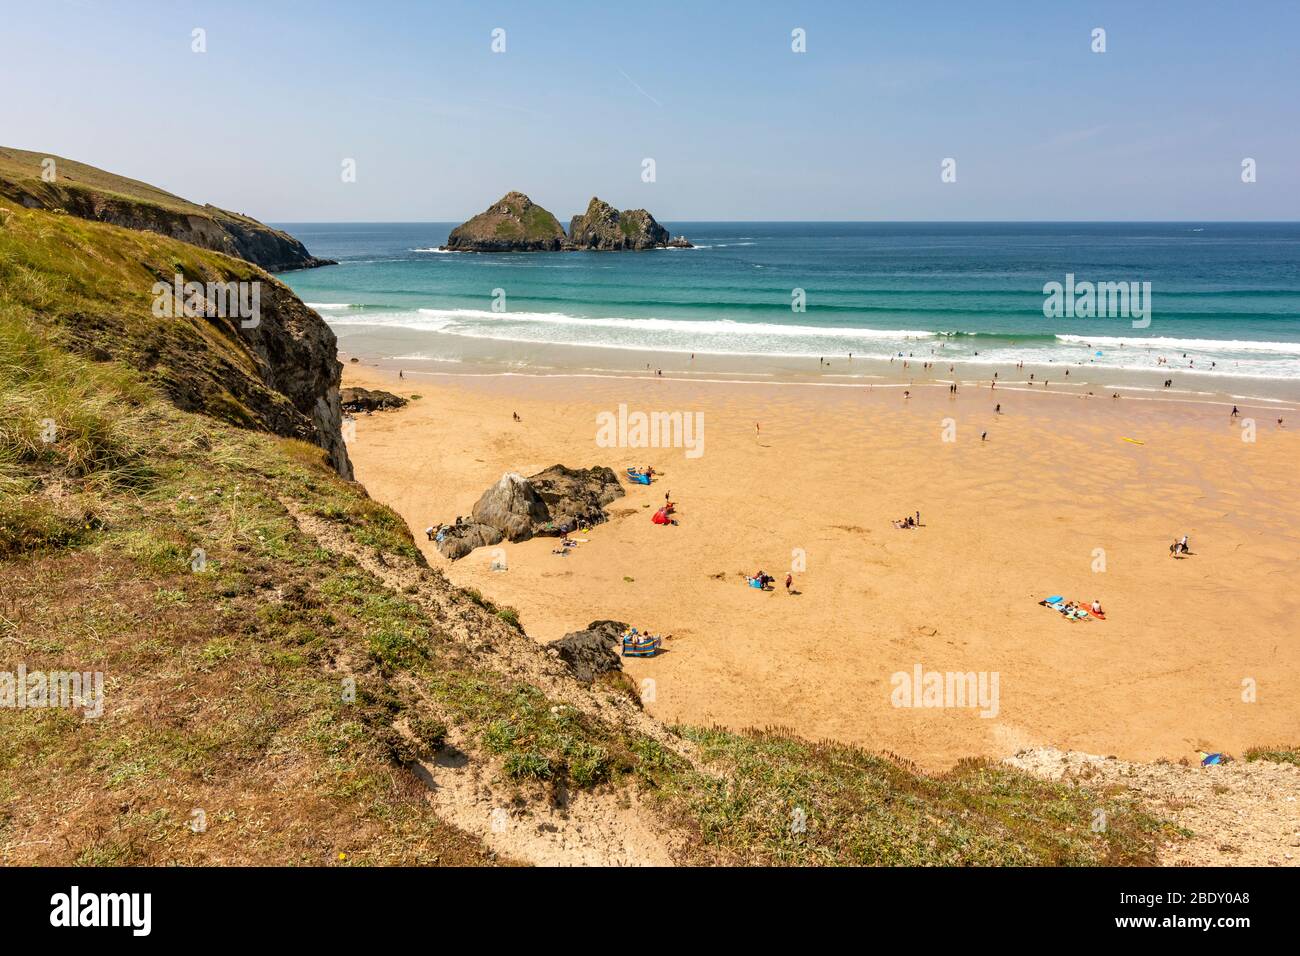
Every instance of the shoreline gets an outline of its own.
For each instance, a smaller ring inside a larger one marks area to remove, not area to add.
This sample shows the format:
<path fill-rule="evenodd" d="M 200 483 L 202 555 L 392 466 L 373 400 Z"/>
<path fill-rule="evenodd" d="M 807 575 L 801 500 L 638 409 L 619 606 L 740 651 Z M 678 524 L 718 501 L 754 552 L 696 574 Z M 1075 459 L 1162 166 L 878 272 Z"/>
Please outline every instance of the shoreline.
<path fill-rule="evenodd" d="M 1026 361 L 1022 369 L 1012 362 L 998 363 L 924 356 L 893 360 L 861 356 L 828 355 L 824 365 L 815 357 L 640 350 L 620 347 L 553 345 L 467 337 L 414 330 L 330 324 L 339 339 L 340 353 L 391 372 L 430 375 L 661 379 L 833 387 L 920 389 L 957 383 L 960 388 L 1028 391 L 1108 397 L 1115 393 L 1135 399 L 1158 393 L 1176 401 L 1227 405 L 1253 403 L 1261 409 L 1300 413 L 1300 380 L 1229 375 L 1225 373 L 1164 367 L 1132 368 Z M 1164 379 L 1173 379 L 1174 387 L 1162 388 Z"/>

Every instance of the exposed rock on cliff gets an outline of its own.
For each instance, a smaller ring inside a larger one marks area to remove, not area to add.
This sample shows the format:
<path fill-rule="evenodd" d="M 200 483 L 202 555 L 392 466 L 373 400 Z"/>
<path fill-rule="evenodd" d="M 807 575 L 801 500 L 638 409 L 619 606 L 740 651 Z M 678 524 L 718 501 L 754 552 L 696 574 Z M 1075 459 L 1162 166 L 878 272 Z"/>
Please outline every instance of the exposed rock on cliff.
<path fill-rule="evenodd" d="M 575 527 L 579 521 L 593 524 L 606 520 L 604 505 L 625 494 L 615 474 L 608 466 L 576 470 L 557 464 L 528 478 L 509 472 L 482 495 L 473 508 L 470 522 L 447 526 L 438 547 L 441 554 L 454 560 L 481 546 L 496 544 L 503 540 L 522 541 L 538 535 L 559 535 Z"/>
<path fill-rule="evenodd" d="M 309 268 L 336 263 L 311 256 L 299 240 L 249 217 L 210 205 L 200 206 L 152 186 L 67 159 L 0 146 L 0 195 L 31 209 L 60 210 L 79 217 L 127 228 L 152 232 L 249 261 L 271 272 Z"/>
<path fill-rule="evenodd" d="M 562 248 L 566 238 L 562 226 L 550 212 L 535 204 L 523 193 L 511 191 L 486 210 L 451 231 L 445 249 L 457 251 L 498 252 L 507 251 L 555 251 Z"/>
<path fill-rule="evenodd" d="M 572 218 L 569 233 L 568 247 L 577 250 L 609 251 L 616 250 L 641 250 L 666 246 L 671 238 L 668 230 L 661 226 L 650 213 L 643 209 L 620 211 L 596 197 L 592 197 L 586 213 Z"/>

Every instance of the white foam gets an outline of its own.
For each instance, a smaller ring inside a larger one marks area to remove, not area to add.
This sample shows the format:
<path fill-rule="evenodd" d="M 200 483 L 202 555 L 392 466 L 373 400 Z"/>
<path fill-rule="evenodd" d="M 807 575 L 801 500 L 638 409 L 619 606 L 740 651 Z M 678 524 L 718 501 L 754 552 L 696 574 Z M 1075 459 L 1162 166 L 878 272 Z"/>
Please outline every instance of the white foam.
<path fill-rule="evenodd" d="M 1300 342 L 1263 342 L 1243 340 L 1187 339 L 1160 337 L 1136 337 L 1132 338 L 1059 334 L 1054 337 L 1061 342 L 1094 346 L 1152 349 L 1162 349 L 1179 352 L 1188 351 L 1209 351 L 1219 354 L 1236 351 L 1265 352 L 1300 355 Z"/>

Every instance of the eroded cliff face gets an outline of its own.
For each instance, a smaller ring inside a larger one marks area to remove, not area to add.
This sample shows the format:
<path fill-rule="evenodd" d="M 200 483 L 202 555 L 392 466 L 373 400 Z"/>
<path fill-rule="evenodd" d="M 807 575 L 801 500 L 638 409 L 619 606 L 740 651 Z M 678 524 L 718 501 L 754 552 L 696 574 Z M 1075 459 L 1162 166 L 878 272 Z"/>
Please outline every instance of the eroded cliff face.
<path fill-rule="evenodd" d="M 351 480 L 352 469 L 343 437 L 340 385 L 342 371 L 334 332 L 287 287 L 251 263 L 139 230 L 83 221 L 63 213 L 24 209 L 0 197 L 0 299 L 29 313 L 68 347 L 97 361 L 118 360 L 145 373 L 177 406 L 239 425 L 309 442 L 323 448 L 336 472 Z M 197 283 L 198 298 L 190 302 L 188 290 L 179 300 L 172 292 L 178 284 Z M 256 309 L 231 308 L 232 302 L 256 303 Z"/>

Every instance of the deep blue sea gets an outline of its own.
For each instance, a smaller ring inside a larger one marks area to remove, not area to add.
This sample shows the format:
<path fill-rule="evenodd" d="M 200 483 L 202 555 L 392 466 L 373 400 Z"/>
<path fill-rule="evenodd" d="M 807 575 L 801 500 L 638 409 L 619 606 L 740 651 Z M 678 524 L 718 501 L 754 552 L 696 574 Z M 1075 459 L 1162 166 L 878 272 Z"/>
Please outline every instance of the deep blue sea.
<path fill-rule="evenodd" d="M 1143 223 L 683 223 L 664 224 L 696 243 L 696 249 L 619 253 L 466 254 L 437 252 L 453 224 L 280 224 L 317 255 L 340 260 L 341 265 L 280 276 L 340 332 L 388 327 L 429 333 L 430 355 L 449 337 L 678 352 L 779 356 L 926 356 L 941 342 L 943 360 L 986 364 L 1079 362 L 1112 369 L 1155 368 L 1157 360 L 1202 375 L 1300 379 L 1300 224 Z M 1045 284 L 1066 281 L 1151 284 L 1147 327 L 1129 314 L 1107 317 L 1045 316 Z M 795 311 L 796 290 L 803 290 L 804 311 Z"/>

